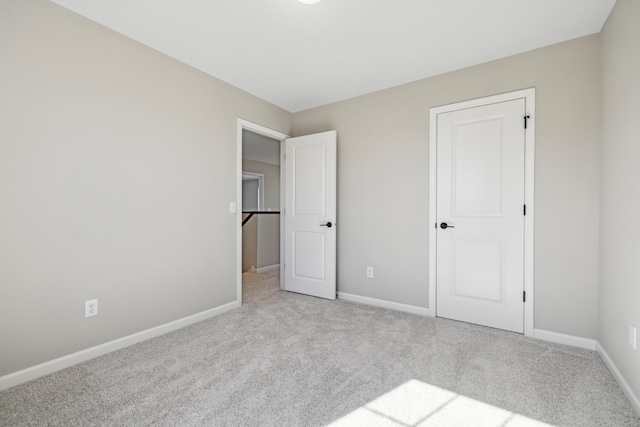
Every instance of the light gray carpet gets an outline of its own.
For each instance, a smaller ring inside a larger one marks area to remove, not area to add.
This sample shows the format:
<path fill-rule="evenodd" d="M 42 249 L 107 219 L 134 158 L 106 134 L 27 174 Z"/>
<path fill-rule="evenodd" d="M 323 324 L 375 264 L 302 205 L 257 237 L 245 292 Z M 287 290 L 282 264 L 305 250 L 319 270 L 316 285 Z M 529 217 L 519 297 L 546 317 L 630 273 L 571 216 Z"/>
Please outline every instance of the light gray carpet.
<path fill-rule="evenodd" d="M 147 425 L 292 426 L 327 425 L 413 379 L 550 424 L 580 426 L 640 426 L 640 422 L 610 373 L 595 352 L 543 342 L 511 333 L 443 319 L 434 319 L 341 301 L 330 301 L 279 291 L 277 272 L 245 275 L 245 303 L 240 309 L 78 365 L 0 393 L 0 426 L 44 425 Z"/>

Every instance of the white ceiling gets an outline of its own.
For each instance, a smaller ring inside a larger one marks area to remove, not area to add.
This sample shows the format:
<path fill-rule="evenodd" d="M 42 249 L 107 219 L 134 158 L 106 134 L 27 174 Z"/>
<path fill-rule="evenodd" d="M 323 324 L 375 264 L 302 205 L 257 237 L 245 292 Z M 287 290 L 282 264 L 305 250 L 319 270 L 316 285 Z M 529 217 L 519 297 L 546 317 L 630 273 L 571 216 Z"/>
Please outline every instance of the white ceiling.
<path fill-rule="evenodd" d="M 575 38 L 599 32 L 616 0 L 324 0 L 314 5 L 301 4 L 296 0 L 51 0 L 84 16 L 196 68 L 292 112 L 330 103 Z"/>

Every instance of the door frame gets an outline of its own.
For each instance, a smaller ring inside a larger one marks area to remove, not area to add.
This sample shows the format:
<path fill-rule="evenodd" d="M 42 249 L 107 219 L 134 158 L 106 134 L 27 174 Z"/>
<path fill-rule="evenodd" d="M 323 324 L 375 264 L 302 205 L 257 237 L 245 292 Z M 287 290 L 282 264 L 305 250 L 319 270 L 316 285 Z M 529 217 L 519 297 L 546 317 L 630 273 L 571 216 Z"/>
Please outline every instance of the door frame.
<path fill-rule="evenodd" d="M 284 141 L 291 136 L 244 119 L 237 118 L 237 127 L 236 194 L 237 205 L 236 214 L 236 245 L 237 249 L 236 256 L 237 288 L 237 302 L 242 304 L 242 194 L 242 163 L 243 157 L 242 134 L 244 129 L 276 140 L 280 140 L 280 214 L 280 288 L 284 290 L 284 246 L 285 242 L 284 233 L 284 207 L 285 200 L 284 185 L 285 179 L 284 156 Z"/>
<path fill-rule="evenodd" d="M 264 206 L 264 174 L 257 173 L 246 171 L 242 171 L 242 178 L 244 183 L 244 177 L 247 176 L 252 177 L 251 180 L 257 180 L 259 188 L 258 189 L 258 211 L 261 211 Z M 243 196 L 243 193 L 240 194 Z"/>
<path fill-rule="evenodd" d="M 439 114 L 519 99 L 525 99 L 525 113 L 528 117 L 525 135 L 525 194 L 526 214 L 524 218 L 524 289 L 526 293 L 526 301 L 524 305 L 524 335 L 533 337 L 534 327 L 534 193 L 535 115 L 535 87 L 521 90 L 430 108 L 429 165 L 430 174 L 429 185 L 429 314 L 433 317 L 437 317 L 437 301 L 436 297 L 437 287 L 436 227 L 430 224 L 437 224 L 437 118 Z"/>

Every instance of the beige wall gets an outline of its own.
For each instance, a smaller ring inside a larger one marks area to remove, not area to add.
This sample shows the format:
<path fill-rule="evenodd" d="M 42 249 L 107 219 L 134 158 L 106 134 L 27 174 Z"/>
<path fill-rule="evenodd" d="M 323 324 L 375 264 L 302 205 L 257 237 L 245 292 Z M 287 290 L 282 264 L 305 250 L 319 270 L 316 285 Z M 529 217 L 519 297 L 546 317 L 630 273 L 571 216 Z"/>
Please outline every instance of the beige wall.
<path fill-rule="evenodd" d="M 536 147 L 535 272 L 535 328 L 595 339 L 597 322 L 599 125 L 599 36 L 594 35 L 337 103 L 294 114 L 293 136 L 335 129 L 338 133 L 338 288 L 342 292 L 428 308 L 428 268 L 429 108 L 475 98 L 531 87 L 536 87 L 537 106 Z M 366 279 L 366 266 L 375 267 L 375 279 Z"/>
<path fill-rule="evenodd" d="M 242 227 L 242 271 L 247 272 L 252 266 L 255 267 L 258 265 L 258 221 L 255 215 Z M 242 216 L 243 222 L 248 216 L 248 214 L 243 214 Z"/>
<path fill-rule="evenodd" d="M 228 213 L 228 202 L 236 199 L 236 119 L 240 117 L 294 135 L 338 129 L 339 247 L 338 274 L 340 291 L 428 308 L 428 116 L 430 107 L 530 87 L 537 89 L 535 328 L 592 338 L 597 336 L 635 390 L 640 392 L 638 359 L 626 343 L 628 322 L 640 327 L 637 258 L 640 228 L 634 222 L 640 212 L 637 196 L 639 135 L 634 123 L 639 87 L 638 27 L 639 3 L 633 0 L 619 0 L 602 36 L 603 110 L 600 116 L 600 36 L 592 36 L 295 114 L 291 114 L 43 0 L 0 2 L 0 333 L 2 375 L 236 300 L 236 216 Z M 94 297 L 100 300 L 100 316 L 84 320 L 83 302 Z M 602 229 L 600 290 L 598 306 L 598 224 Z M 600 117 L 602 121 L 602 180 L 599 176 Z M 374 266 L 376 279 L 365 279 L 365 266 Z M 601 222 L 597 210 L 601 183 Z"/>
<path fill-rule="evenodd" d="M 237 117 L 241 117 L 285 133 L 290 132 L 291 114 L 115 33 L 44 0 L 9 0 L 0 2 L 0 343 L 0 376 L 18 370 L 236 300 L 236 214 L 229 214 L 229 202 L 236 200 Z M 84 319 L 84 300 L 99 298 L 99 317 Z"/>
<path fill-rule="evenodd" d="M 258 268 L 272 266 L 280 263 L 280 216 L 272 214 L 254 216 L 249 222 L 257 223 L 257 235 L 255 244 L 257 245 L 256 256 L 256 264 L 253 264 Z M 243 159 L 243 170 L 249 172 L 264 174 L 264 210 L 280 211 L 280 166 L 251 160 Z M 253 248 L 247 248 L 249 256 Z M 244 264 L 244 254 L 245 248 L 243 245 L 243 266 Z M 252 244 L 249 240 L 246 244 Z"/>
<path fill-rule="evenodd" d="M 603 101 L 601 167 L 601 222 L 599 316 L 598 340 L 612 359 L 635 393 L 637 399 L 640 395 L 640 347 L 634 351 L 628 343 L 628 330 L 630 322 L 640 329 L 640 129 L 638 125 L 640 92 L 640 24 L 640 3 L 636 0 L 619 0 L 602 31 L 602 97 Z"/>

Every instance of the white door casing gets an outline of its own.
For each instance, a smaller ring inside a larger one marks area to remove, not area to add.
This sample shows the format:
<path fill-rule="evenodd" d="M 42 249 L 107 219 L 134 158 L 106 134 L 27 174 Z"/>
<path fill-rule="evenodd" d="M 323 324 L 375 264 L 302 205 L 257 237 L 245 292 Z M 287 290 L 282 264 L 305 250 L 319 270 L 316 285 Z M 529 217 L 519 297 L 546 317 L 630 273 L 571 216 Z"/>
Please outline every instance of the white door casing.
<path fill-rule="evenodd" d="M 285 212 L 284 216 L 285 228 L 285 281 L 285 290 L 330 299 L 336 299 L 336 179 L 337 139 L 335 130 L 316 134 L 287 139 L 285 143 Z"/>
<path fill-rule="evenodd" d="M 236 235 L 237 248 L 236 255 L 237 288 L 236 295 L 236 303 L 241 306 L 242 298 L 242 166 L 243 152 L 242 148 L 243 130 L 247 130 L 277 140 L 281 140 L 281 201 L 280 210 L 282 213 L 284 201 L 283 177 L 284 173 L 282 169 L 284 154 L 284 140 L 290 136 L 285 134 L 255 123 L 239 118 L 237 121 L 237 155 L 236 160 L 237 174 L 236 201 L 237 205 L 235 209 Z M 281 264 L 280 269 L 281 289 L 284 289 L 283 280 L 284 275 L 283 270 L 284 249 L 283 245 L 284 237 L 284 220 L 283 215 L 280 215 L 280 231 L 281 235 L 280 240 L 281 244 L 280 255 Z"/>
<path fill-rule="evenodd" d="M 432 109 L 431 182 L 430 283 L 430 311 L 435 315 L 532 335 L 532 292 L 528 292 L 526 305 L 523 292 L 532 289 L 533 187 L 533 158 L 532 130 L 533 90 L 528 90 Z M 525 116 L 530 117 L 525 131 Z M 527 204 L 527 216 L 523 214 Z"/>

